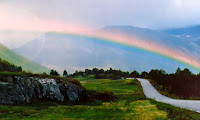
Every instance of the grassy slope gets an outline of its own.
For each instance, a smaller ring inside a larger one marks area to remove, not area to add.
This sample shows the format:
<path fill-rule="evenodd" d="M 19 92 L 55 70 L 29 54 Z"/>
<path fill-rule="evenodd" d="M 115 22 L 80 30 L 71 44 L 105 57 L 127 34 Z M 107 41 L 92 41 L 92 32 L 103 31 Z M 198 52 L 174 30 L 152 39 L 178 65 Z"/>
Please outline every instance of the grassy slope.
<path fill-rule="evenodd" d="M 91 103 L 82 103 L 78 105 L 67 105 L 49 102 L 43 103 L 38 103 L 27 105 L 20 105 L 14 106 L 0 105 L 0 119 L 16 119 L 14 120 L 23 119 L 55 119 L 89 119 L 100 120 L 104 119 L 115 120 L 125 120 L 140 119 L 138 120 L 147 119 L 145 120 L 154 119 L 200 119 L 200 114 L 187 110 L 171 106 L 163 103 L 159 103 L 155 101 L 147 99 L 144 97 L 141 86 L 137 81 L 133 80 L 108 80 L 104 79 L 98 80 L 90 78 L 82 78 L 78 78 L 78 79 L 86 89 L 90 90 L 105 91 L 112 91 L 118 98 L 114 101 L 107 102 L 95 101 Z"/>
<path fill-rule="evenodd" d="M 41 65 L 40 65 L 28 60 L 21 56 L 17 54 L 3 45 L 1 43 L 0 46 L 0 58 L 9 62 L 18 66 L 21 66 L 23 70 L 24 70 L 36 73 L 49 72 L 49 71 L 50 70 L 45 67 Z"/>

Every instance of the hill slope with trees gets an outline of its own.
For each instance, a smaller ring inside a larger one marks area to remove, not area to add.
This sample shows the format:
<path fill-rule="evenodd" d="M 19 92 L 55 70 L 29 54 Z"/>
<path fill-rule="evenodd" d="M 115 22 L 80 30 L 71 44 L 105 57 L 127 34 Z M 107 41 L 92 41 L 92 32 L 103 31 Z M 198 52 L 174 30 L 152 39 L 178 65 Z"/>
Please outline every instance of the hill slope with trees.
<path fill-rule="evenodd" d="M 47 72 L 51 71 L 47 68 L 43 66 L 33 62 L 17 54 L 3 45 L 1 43 L 0 45 L 0 58 L 3 60 L 5 60 L 18 66 L 20 66 L 24 69 L 23 70 L 32 72 L 37 73 Z"/>
<path fill-rule="evenodd" d="M 21 66 L 19 67 L 12 64 L 4 60 L 1 60 L 0 58 L 0 72 L 22 72 L 22 70 Z"/>

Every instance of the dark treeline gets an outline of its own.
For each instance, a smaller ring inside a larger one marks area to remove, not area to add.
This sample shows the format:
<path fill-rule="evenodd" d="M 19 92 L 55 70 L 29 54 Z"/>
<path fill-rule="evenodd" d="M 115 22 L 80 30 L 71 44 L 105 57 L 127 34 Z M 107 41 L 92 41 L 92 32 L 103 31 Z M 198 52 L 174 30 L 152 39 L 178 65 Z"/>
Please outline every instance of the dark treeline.
<path fill-rule="evenodd" d="M 132 72 L 124 71 L 113 69 L 111 68 L 107 70 L 95 68 L 91 69 L 86 69 L 83 71 L 75 71 L 75 73 L 71 74 L 70 73 L 68 77 L 73 77 L 80 76 L 85 77 L 89 75 L 95 75 L 93 76 L 97 79 L 114 79 L 112 80 L 127 78 L 134 78 L 138 77 L 147 78 L 149 75 L 149 73 L 145 72 L 145 71 L 140 74 L 140 73 L 135 70 Z M 64 75 L 65 70 L 63 73 Z"/>
<path fill-rule="evenodd" d="M 148 78 L 150 79 L 157 84 L 162 86 L 163 88 L 161 89 L 166 90 L 170 93 L 183 98 L 200 97 L 200 74 L 194 74 L 190 71 L 187 69 L 181 70 L 179 67 L 176 72 L 176 73 L 171 74 L 167 74 L 164 70 L 151 70 L 147 76 L 144 78 Z"/>
<path fill-rule="evenodd" d="M 4 71 L 9 72 L 22 72 L 22 68 L 14 65 L 6 61 L 0 59 L 0 72 L 6 72 Z"/>
<path fill-rule="evenodd" d="M 129 72 L 124 72 L 120 70 L 115 70 L 111 68 L 109 70 L 105 70 L 96 68 L 91 69 L 93 70 L 87 69 L 86 69 L 83 71 L 77 71 L 74 73 L 68 76 L 71 76 L 69 77 L 82 76 L 84 77 L 90 75 L 94 75 L 96 79 L 118 79 L 130 77 L 130 76 Z"/>
<path fill-rule="evenodd" d="M 57 71 L 52 69 L 50 72 L 50 75 L 57 76 L 61 75 L 57 72 Z"/>

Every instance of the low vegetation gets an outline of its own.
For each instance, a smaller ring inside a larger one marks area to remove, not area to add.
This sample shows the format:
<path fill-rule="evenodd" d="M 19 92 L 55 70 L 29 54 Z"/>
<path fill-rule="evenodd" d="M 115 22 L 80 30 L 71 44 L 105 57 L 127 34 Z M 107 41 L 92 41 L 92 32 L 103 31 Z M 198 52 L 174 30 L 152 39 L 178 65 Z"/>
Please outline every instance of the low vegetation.
<path fill-rule="evenodd" d="M 156 105 L 157 109 L 160 110 L 165 111 L 167 114 L 168 119 L 179 120 L 199 120 L 200 118 L 200 114 L 196 112 L 182 108 L 178 107 L 175 107 L 171 105 L 160 102 L 154 101 L 156 100 L 149 99 L 150 103 Z"/>

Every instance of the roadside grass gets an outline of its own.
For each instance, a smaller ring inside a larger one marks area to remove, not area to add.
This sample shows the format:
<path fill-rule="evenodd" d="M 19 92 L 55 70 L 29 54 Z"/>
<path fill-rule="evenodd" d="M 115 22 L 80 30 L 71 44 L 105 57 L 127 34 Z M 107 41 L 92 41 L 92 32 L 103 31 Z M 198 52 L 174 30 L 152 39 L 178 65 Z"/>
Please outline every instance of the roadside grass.
<path fill-rule="evenodd" d="M 198 113 L 191 111 L 175 107 L 167 104 L 161 103 L 155 101 L 150 99 L 146 99 L 144 95 L 141 87 L 138 81 L 134 80 L 117 80 L 99 79 L 95 79 L 91 76 L 85 79 L 82 77 L 74 78 L 81 82 L 83 87 L 90 91 L 105 92 L 111 92 L 115 95 L 117 99 L 110 101 L 104 101 L 96 100 L 91 102 L 70 104 L 49 102 L 37 102 L 29 104 L 23 105 L 0 105 L 0 119 L 3 120 L 13 119 L 16 120 L 52 120 L 56 119 L 63 120 L 100 120 L 104 119 L 111 120 L 153 120 L 178 119 L 176 118 L 183 119 L 200 119 L 200 115 Z"/>
<path fill-rule="evenodd" d="M 200 120 L 200 114 L 196 112 L 182 108 L 173 106 L 173 105 L 168 104 L 160 102 L 154 101 L 156 100 L 149 99 L 149 100 L 151 104 L 155 104 L 158 109 L 164 111 L 168 112 L 167 113 L 167 117 L 174 120 Z"/>

